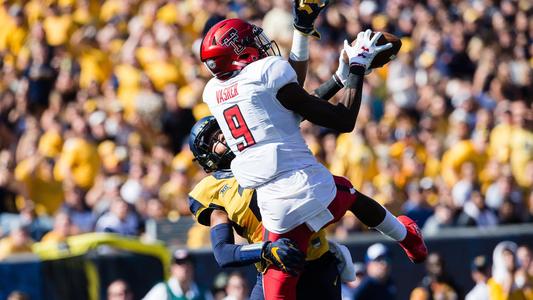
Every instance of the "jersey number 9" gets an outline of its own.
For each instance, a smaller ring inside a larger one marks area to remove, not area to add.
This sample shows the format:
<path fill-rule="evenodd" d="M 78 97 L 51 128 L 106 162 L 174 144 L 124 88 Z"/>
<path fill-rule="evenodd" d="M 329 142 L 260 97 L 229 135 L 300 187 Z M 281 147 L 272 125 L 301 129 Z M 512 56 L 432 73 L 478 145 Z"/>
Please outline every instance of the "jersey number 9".
<path fill-rule="evenodd" d="M 238 150 L 242 151 L 248 147 L 252 146 L 256 143 L 247 124 L 243 117 L 238 105 L 234 105 L 226 109 L 225 109 L 223 113 L 232 135 L 235 140 L 243 138 L 244 140 L 238 143 L 237 146 Z"/>

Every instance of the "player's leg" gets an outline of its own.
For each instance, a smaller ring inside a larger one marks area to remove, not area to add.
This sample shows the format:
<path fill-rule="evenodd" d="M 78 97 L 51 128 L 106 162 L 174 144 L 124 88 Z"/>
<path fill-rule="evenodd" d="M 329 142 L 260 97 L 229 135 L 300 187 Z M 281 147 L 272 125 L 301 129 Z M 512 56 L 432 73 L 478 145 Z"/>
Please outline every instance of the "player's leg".
<path fill-rule="evenodd" d="M 284 272 L 280 269 L 273 265 L 270 265 L 263 274 L 263 287 L 265 299 L 268 300 L 282 299 L 287 300 L 296 300 L 296 295 L 297 285 L 300 275 L 293 276 Z M 265 229 L 263 239 L 270 241 L 275 241 L 282 238 L 288 238 L 292 240 L 305 255 L 307 253 L 310 238 L 313 233 L 305 224 L 303 224 L 286 233 L 278 234 L 270 232 Z"/>
<path fill-rule="evenodd" d="M 335 198 L 328 207 L 330 211 L 334 216 L 334 223 L 343 216 L 346 210 L 350 210 L 361 222 L 367 226 L 375 229 L 397 241 L 413 262 L 422 262 L 427 256 L 427 249 L 424 243 L 419 229 L 415 222 L 406 216 L 400 216 L 397 218 L 380 204 L 371 198 L 359 192 L 354 188 L 349 180 L 343 177 L 334 176 L 335 183 L 337 187 L 337 194 Z"/>
<path fill-rule="evenodd" d="M 318 259 L 308 262 L 298 282 L 297 289 L 297 299 L 301 300 L 312 299 L 330 299 L 332 300 L 341 299 L 341 282 L 337 265 L 338 261 L 334 254 L 328 251 Z"/>
<path fill-rule="evenodd" d="M 262 274 L 258 272 L 256 282 L 252 290 L 250 295 L 249 300 L 264 300 L 263 288 L 262 281 Z"/>
<path fill-rule="evenodd" d="M 318 259 L 310 262 L 305 268 L 298 281 L 296 291 L 296 299 L 301 300 L 316 299 L 341 300 L 341 281 L 338 274 L 337 261 L 334 254 L 328 252 Z M 257 281 L 253 288 L 249 300 L 264 300 L 263 287 L 262 280 L 263 278 L 260 272 L 257 277 Z M 320 273 L 320 277 L 316 275 Z"/>

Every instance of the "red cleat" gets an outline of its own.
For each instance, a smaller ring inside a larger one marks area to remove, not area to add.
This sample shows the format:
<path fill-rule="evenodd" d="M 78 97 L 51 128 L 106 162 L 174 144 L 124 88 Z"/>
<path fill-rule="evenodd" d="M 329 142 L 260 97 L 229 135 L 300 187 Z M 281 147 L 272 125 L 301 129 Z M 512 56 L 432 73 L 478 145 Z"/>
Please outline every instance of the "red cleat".
<path fill-rule="evenodd" d="M 421 263 L 426 259 L 428 255 L 428 251 L 423 239 L 422 235 L 418 226 L 412 219 L 406 216 L 398 216 L 397 219 L 403 224 L 404 224 L 407 230 L 407 234 L 404 240 L 398 243 L 404 250 L 411 261 L 415 263 Z"/>

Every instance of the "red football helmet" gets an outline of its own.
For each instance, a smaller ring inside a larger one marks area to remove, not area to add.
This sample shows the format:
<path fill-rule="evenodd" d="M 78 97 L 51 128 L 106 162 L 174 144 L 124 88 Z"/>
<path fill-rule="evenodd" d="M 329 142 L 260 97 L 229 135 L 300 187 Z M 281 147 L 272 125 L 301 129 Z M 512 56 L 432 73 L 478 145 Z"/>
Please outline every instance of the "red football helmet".
<path fill-rule="evenodd" d="M 279 49 L 276 43 L 268 39 L 261 28 L 246 22 L 240 19 L 224 19 L 211 28 L 203 39 L 200 51 L 200 57 L 212 74 L 219 79 L 225 80 L 232 76 L 233 73 L 242 69 L 248 64 L 270 55 L 280 55 Z"/>

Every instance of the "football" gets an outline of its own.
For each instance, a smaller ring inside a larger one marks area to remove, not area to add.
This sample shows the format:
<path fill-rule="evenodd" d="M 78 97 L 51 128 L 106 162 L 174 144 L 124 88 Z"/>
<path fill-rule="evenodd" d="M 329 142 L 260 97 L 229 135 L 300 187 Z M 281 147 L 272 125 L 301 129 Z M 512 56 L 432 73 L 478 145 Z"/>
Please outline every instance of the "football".
<path fill-rule="evenodd" d="M 378 39 L 377 45 L 383 45 L 389 42 L 393 44 L 392 48 L 386 50 L 378 54 L 373 60 L 371 64 L 370 68 L 377 68 L 381 67 L 389 62 L 395 58 L 402 45 L 400 38 L 390 33 L 382 32 L 382 36 Z M 372 36 L 375 34 L 373 31 Z"/>

